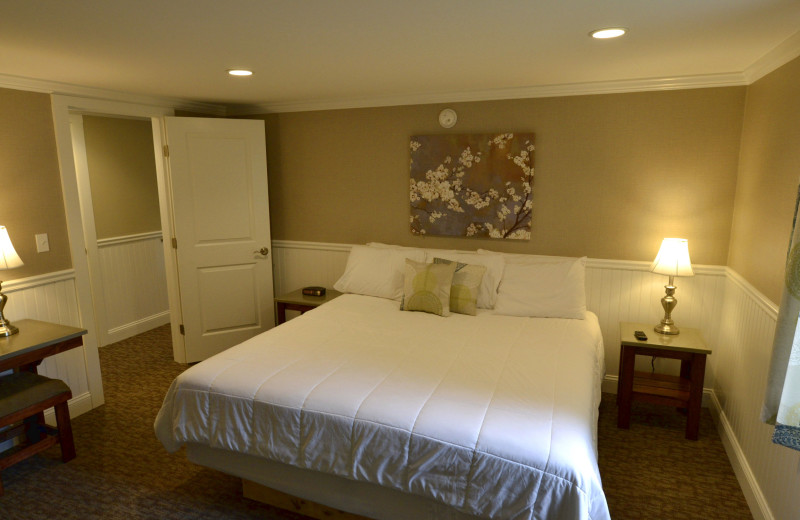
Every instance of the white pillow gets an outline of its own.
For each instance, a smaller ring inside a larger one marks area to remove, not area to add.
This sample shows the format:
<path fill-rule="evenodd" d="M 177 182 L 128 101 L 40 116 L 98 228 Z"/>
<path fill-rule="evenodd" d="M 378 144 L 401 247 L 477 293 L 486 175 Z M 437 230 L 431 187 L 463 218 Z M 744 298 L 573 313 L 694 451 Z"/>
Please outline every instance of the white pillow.
<path fill-rule="evenodd" d="M 558 262 L 570 262 L 576 260 L 576 257 L 553 256 L 543 255 L 524 254 L 496 252 L 491 250 L 479 249 L 477 254 L 486 255 L 501 255 L 504 257 L 506 264 L 512 263 L 517 264 L 534 265 L 538 265 L 543 263 L 548 264 Z"/>
<path fill-rule="evenodd" d="M 397 300 L 401 299 L 403 292 L 403 283 L 406 258 L 419 262 L 425 262 L 425 254 L 422 250 L 410 248 L 406 249 L 381 248 L 358 245 L 354 245 L 351 249 L 344 273 L 334 285 L 335 290 L 345 293 L 352 293 Z"/>
<path fill-rule="evenodd" d="M 486 266 L 486 271 L 481 281 L 478 292 L 477 303 L 477 308 L 493 309 L 497 298 L 497 293 L 503 273 L 505 265 L 505 261 L 502 254 L 481 254 L 468 252 L 464 252 L 441 250 L 435 250 L 435 257 L 467 264 Z M 428 261 L 432 261 L 431 253 L 430 251 Z"/>
<path fill-rule="evenodd" d="M 388 244 L 377 242 L 368 242 L 367 246 L 375 248 L 386 249 L 409 250 L 419 250 L 421 249 L 416 247 L 410 246 L 402 246 L 398 245 Z"/>
<path fill-rule="evenodd" d="M 545 261 L 543 256 L 534 261 L 520 262 L 510 261 L 506 263 L 504 274 L 498 290 L 497 302 L 494 309 L 496 314 L 516 316 L 542 317 L 584 319 L 586 310 L 585 283 L 585 269 L 586 257 L 578 258 L 551 257 L 551 261 Z"/>

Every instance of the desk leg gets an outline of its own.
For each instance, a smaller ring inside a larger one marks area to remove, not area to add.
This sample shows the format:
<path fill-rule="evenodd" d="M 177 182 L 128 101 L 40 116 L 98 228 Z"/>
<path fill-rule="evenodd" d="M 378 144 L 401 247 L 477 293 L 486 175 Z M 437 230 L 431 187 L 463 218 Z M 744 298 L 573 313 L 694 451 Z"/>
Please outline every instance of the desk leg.
<path fill-rule="evenodd" d="M 690 393 L 688 405 L 688 412 L 686 433 L 685 437 L 690 440 L 697 440 L 698 436 L 703 389 L 704 377 L 706 358 L 706 354 L 693 354 L 691 362 L 690 387 Z"/>
<path fill-rule="evenodd" d="M 634 373 L 635 357 L 635 349 L 627 346 L 621 346 L 620 370 L 618 382 L 618 394 L 617 398 L 618 406 L 618 428 L 628 429 L 630 425 Z"/>
<path fill-rule="evenodd" d="M 276 302 L 277 320 L 278 325 L 286 322 L 286 304 L 282 302 Z"/>

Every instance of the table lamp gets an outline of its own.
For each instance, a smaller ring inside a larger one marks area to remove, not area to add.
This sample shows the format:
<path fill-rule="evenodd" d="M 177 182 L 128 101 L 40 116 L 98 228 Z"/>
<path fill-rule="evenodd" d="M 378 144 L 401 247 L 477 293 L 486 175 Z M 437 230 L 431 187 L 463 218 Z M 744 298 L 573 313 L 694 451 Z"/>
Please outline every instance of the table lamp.
<path fill-rule="evenodd" d="M 13 246 L 5 226 L 0 226 L 0 270 L 12 269 L 25 265 L 16 252 Z M 19 332 L 18 328 L 12 325 L 3 315 L 3 310 L 8 299 L 6 295 L 2 293 L 2 281 L 0 281 L 0 337 L 6 336 L 10 336 Z"/>
<path fill-rule="evenodd" d="M 669 284 L 665 286 L 666 294 L 661 300 L 665 313 L 664 317 L 654 329 L 658 334 L 675 335 L 680 334 L 671 317 L 671 313 L 677 304 L 677 300 L 674 296 L 675 291 L 674 276 L 693 276 L 690 260 L 687 240 L 678 238 L 664 238 L 659 251 L 650 269 L 653 273 L 669 275 Z"/>

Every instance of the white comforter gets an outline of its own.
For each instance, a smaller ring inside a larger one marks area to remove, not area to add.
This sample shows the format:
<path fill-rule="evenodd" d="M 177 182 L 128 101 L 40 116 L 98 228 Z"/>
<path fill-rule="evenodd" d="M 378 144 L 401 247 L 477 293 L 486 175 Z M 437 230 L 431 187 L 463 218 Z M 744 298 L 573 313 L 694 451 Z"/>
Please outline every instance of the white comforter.
<path fill-rule="evenodd" d="M 521 318 L 494 315 L 485 310 L 475 317 L 455 314 L 446 318 L 422 313 L 398 311 L 398 302 L 348 294 L 188 369 L 172 383 L 155 423 L 156 434 L 167 449 L 174 452 L 187 442 L 254 455 L 359 481 L 368 481 L 443 502 L 461 511 L 485 518 L 524 519 L 609 519 L 597 465 L 595 443 L 597 411 L 603 367 L 603 344 L 596 317 L 588 312 L 586 320 Z"/>

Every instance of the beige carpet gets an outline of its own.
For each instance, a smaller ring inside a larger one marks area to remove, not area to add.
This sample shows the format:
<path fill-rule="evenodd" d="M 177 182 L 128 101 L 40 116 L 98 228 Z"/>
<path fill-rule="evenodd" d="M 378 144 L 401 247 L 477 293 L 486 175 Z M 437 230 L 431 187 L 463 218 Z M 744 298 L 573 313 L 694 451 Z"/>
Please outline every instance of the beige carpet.
<path fill-rule="evenodd" d="M 153 435 L 153 420 L 171 380 L 186 367 L 173 362 L 168 325 L 122 342 L 100 349 L 106 404 L 73 420 L 77 459 L 62 465 L 57 447 L 1 472 L 6 493 L 0 500 L 0 520 L 27 519 L 301 519 L 306 518 L 243 499 L 238 479 L 188 463 L 182 453 L 168 454 Z M 635 406 L 630 430 L 617 430 L 614 396 L 605 394 L 600 413 L 599 440 L 601 474 L 613 519 L 742 519 L 751 517 L 707 410 L 703 414 L 699 442 L 683 440 L 683 418 L 670 408 Z"/>

